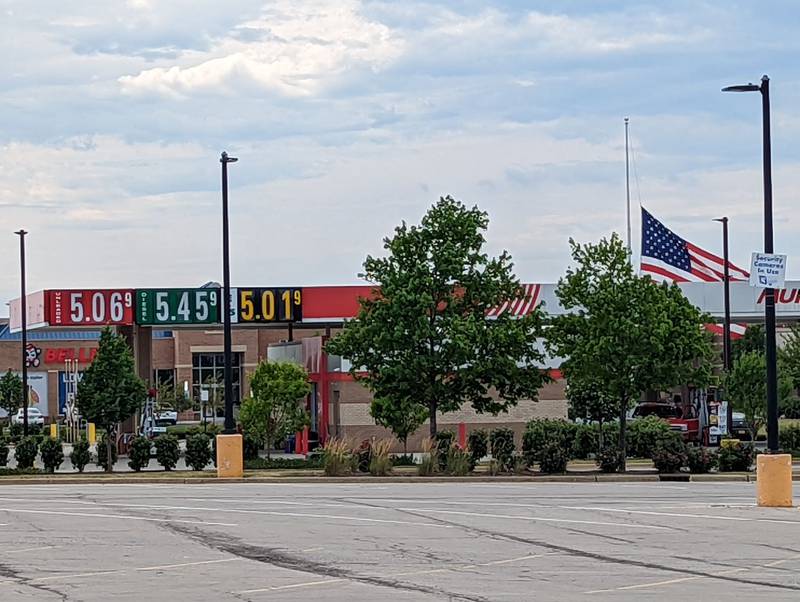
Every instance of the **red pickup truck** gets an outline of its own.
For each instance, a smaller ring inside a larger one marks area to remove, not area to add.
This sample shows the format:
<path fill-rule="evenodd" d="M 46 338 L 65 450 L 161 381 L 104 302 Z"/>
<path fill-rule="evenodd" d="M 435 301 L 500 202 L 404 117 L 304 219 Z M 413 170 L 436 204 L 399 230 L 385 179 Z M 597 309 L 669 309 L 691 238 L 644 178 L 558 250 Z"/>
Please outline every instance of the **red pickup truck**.
<path fill-rule="evenodd" d="M 700 441 L 700 426 L 698 418 L 694 418 L 684 417 L 684 413 L 681 407 L 672 403 L 666 402 L 644 402 L 637 405 L 632 414 L 632 418 L 641 418 L 653 415 L 665 420 L 669 423 L 672 429 L 682 434 L 683 438 L 686 442 L 696 442 Z"/>

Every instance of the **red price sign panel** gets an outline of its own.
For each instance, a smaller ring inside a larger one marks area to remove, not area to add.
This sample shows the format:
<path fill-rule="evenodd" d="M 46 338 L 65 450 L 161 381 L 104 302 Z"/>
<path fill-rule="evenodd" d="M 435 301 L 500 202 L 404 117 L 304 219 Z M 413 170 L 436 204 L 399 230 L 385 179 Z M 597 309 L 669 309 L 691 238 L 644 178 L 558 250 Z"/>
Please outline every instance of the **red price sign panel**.
<path fill-rule="evenodd" d="M 133 324 L 134 316 L 134 289 L 102 289 L 100 290 L 47 290 L 47 309 L 49 326 L 97 326 L 114 324 L 119 325 L 128 325 Z"/>

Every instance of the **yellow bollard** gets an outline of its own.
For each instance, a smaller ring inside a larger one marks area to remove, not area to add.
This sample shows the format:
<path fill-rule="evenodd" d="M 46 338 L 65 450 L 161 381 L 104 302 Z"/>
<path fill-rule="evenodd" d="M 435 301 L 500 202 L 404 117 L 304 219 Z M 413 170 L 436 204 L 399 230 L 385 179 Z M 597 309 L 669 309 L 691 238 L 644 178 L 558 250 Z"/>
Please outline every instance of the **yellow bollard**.
<path fill-rule="evenodd" d="M 217 435 L 216 441 L 217 445 L 217 465 L 218 477 L 239 478 L 243 476 L 243 439 L 242 435 L 236 434 L 222 435 Z"/>
<path fill-rule="evenodd" d="M 58 426 L 56 423 L 52 423 L 48 426 L 50 426 L 50 438 L 53 439 L 57 439 L 58 437 Z"/>
<path fill-rule="evenodd" d="M 790 454 L 759 454 L 757 458 L 757 500 L 758 506 L 769 507 L 792 507 L 792 458 Z"/>
<path fill-rule="evenodd" d="M 94 423 L 87 423 L 87 439 L 90 445 L 96 444 L 96 431 Z"/>

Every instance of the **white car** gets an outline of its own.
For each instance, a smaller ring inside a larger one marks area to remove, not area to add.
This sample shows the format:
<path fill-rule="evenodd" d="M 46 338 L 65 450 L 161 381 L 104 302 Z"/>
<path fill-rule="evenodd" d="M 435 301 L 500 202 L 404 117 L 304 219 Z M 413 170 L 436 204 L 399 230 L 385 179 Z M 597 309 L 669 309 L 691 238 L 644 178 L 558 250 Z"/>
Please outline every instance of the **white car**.
<path fill-rule="evenodd" d="M 28 425 L 35 425 L 44 426 L 44 416 L 38 408 L 30 407 L 27 409 Z M 16 414 L 12 415 L 11 420 L 12 424 L 23 424 L 24 420 L 24 415 L 23 410 L 21 407 Z"/>
<path fill-rule="evenodd" d="M 154 417 L 158 425 L 166 425 L 168 424 L 173 425 L 177 425 L 178 414 L 176 411 L 166 410 L 164 411 L 156 412 Z"/>

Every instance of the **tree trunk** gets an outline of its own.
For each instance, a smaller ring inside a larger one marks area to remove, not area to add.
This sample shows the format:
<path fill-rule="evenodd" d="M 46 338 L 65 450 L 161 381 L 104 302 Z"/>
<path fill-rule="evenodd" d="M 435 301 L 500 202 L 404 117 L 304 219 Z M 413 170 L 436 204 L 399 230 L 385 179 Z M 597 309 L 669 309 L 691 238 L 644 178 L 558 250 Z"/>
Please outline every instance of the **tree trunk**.
<path fill-rule="evenodd" d="M 269 436 L 267 436 L 266 439 L 266 456 L 267 460 L 271 460 L 271 454 L 272 442 Z"/>
<path fill-rule="evenodd" d="M 107 429 L 106 436 L 106 456 L 107 460 L 106 464 L 105 472 L 112 473 L 113 469 L 112 440 L 113 436 Z"/>
<path fill-rule="evenodd" d="M 436 402 L 433 401 L 429 403 L 429 411 L 430 431 L 430 435 L 431 439 L 434 439 L 437 433 L 436 410 Z"/>
<path fill-rule="evenodd" d="M 403 455 L 406 456 L 407 456 L 407 435 L 406 437 L 402 439 L 403 447 Z"/>
<path fill-rule="evenodd" d="M 627 398 L 623 395 L 620 400 L 619 418 L 620 422 L 620 426 L 618 446 L 618 450 L 620 454 L 621 460 L 619 472 L 626 473 L 626 418 L 628 402 Z"/>

